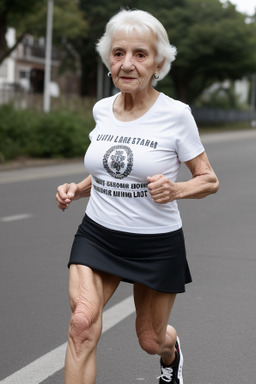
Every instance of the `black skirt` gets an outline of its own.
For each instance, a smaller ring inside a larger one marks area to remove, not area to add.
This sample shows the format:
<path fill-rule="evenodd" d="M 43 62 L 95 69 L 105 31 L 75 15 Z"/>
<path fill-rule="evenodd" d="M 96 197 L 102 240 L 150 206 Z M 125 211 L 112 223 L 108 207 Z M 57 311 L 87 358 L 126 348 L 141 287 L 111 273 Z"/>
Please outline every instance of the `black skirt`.
<path fill-rule="evenodd" d="M 112 230 L 104 227 L 95 222 L 86 215 L 78 228 L 72 247 L 68 267 L 72 264 L 79 264 L 87 266 L 93 269 L 106 272 L 113 275 L 118 276 L 123 280 L 131 283 L 138 282 L 158 291 L 173 293 L 180 293 L 185 291 L 185 284 L 190 283 L 192 281 L 186 257 L 185 243 L 182 228 L 176 231 L 160 234 L 139 234 Z"/>

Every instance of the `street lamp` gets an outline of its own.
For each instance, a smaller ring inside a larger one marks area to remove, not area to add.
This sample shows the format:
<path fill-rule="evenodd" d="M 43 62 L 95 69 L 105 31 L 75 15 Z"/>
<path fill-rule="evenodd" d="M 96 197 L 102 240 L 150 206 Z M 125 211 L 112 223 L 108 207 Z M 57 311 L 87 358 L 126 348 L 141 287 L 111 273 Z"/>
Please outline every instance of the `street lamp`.
<path fill-rule="evenodd" d="M 50 109 L 50 89 L 51 67 L 51 62 L 52 40 L 52 34 L 53 12 L 53 6 L 54 0 L 48 0 L 47 13 L 47 24 L 46 41 L 46 45 L 45 64 L 45 68 L 44 89 L 44 111 L 49 113 Z"/>

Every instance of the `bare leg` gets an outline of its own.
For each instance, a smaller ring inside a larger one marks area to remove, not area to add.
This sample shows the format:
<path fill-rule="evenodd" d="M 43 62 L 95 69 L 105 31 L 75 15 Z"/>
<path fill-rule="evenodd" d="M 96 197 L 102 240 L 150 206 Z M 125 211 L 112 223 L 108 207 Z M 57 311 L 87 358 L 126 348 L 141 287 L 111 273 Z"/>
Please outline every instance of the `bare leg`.
<path fill-rule="evenodd" d="M 139 342 L 143 350 L 150 354 L 156 354 L 160 356 L 165 365 L 171 365 L 175 359 L 175 345 L 177 337 L 176 331 L 172 326 L 168 325 L 168 322 L 173 305 L 175 300 L 176 294 L 172 294 L 159 292 L 137 283 L 134 286 L 134 296 L 137 315 L 136 322 L 136 329 Z"/>
<path fill-rule="evenodd" d="M 104 306 L 113 294 L 120 282 L 120 278 L 100 272 L 91 270 L 90 268 L 80 265 L 71 265 L 70 270 L 69 287 L 70 305 L 72 314 L 69 327 L 68 344 L 66 355 L 65 368 L 65 384 L 95 384 L 96 380 L 96 350 L 98 341 L 101 335 L 102 325 L 102 315 Z"/>

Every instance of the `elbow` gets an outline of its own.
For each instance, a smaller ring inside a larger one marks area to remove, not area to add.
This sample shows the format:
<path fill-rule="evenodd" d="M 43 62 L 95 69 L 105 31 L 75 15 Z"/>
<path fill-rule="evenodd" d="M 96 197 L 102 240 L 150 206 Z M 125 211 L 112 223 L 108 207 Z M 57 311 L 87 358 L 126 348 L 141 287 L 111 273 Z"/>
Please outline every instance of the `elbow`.
<path fill-rule="evenodd" d="M 219 190 L 220 184 L 218 179 L 217 178 L 216 187 L 215 193 Z"/>
<path fill-rule="evenodd" d="M 213 194 L 217 193 L 217 192 L 219 189 L 220 184 L 218 178 L 215 176 L 211 181 L 211 194 Z"/>
<path fill-rule="evenodd" d="M 206 182 L 204 193 L 201 194 L 197 197 L 199 198 L 203 198 L 208 196 L 212 194 L 215 194 L 219 189 L 219 182 L 218 178 L 215 175 L 209 178 L 208 177 L 207 184 Z"/>

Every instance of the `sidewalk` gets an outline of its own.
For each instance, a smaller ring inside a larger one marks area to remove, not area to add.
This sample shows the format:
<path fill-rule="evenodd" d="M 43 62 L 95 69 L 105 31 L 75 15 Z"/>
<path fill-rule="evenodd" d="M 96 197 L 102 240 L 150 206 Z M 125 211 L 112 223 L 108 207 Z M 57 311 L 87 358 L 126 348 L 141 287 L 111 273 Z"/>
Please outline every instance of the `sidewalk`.
<path fill-rule="evenodd" d="M 81 159 L 55 160 L 30 160 L 27 162 L 14 162 L 5 166 L 4 165 L 0 166 L 0 184 L 4 184 L 16 182 L 25 181 L 36 180 L 45 178 L 80 174 L 85 177 L 87 174 L 83 162 L 82 157 Z"/>
<path fill-rule="evenodd" d="M 69 164 L 75 162 L 73 163 L 78 163 L 82 161 L 83 161 L 82 155 L 80 158 L 73 158 L 66 159 L 61 158 L 59 159 L 48 158 L 50 159 L 43 158 L 39 159 L 35 158 L 24 158 L 18 159 L 5 163 L 0 163 L 0 172 L 5 171 L 9 171 L 26 168 L 33 167 L 50 166 L 54 165 L 58 165 L 67 163 Z"/>
<path fill-rule="evenodd" d="M 80 174 L 86 176 L 87 174 L 83 164 L 83 158 L 67 159 L 27 159 L 14 161 L 7 164 L 0 164 L 0 184 L 10 183 L 15 182 L 33 180 L 44 178 L 60 176 Z M 249 130 L 214 133 L 205 134 L 201 134 L 202 143 L 206 145 L 217 142 L 240 140 L 248 138 L 256 139 L 256 129 L 251 129 Z"/>

